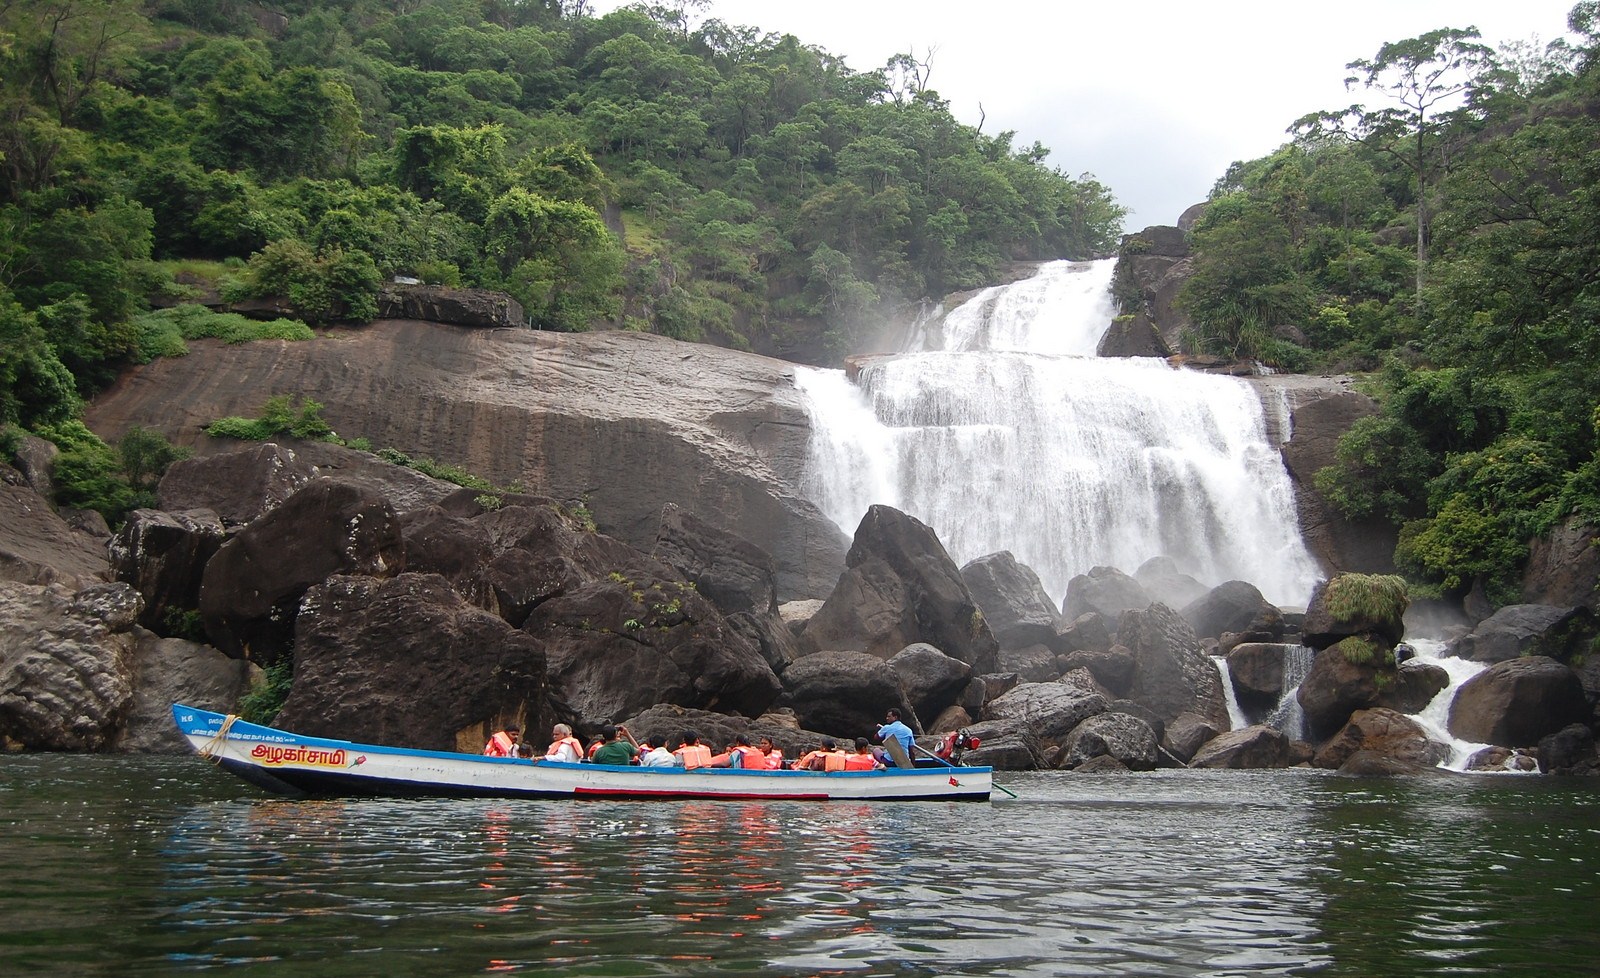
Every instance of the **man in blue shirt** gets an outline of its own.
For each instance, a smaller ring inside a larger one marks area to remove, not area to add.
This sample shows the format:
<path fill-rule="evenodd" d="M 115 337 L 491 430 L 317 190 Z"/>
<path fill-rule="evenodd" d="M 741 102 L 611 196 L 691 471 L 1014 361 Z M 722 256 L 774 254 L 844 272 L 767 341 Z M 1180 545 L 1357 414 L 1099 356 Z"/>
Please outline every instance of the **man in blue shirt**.
<path fill-rule="evenodd" d="M 911 729 L 901 721 L 900 712 L 896 709 L 889 709 L 886 714 L 885 724 L 878 726 L 877 733 L 880 740 L 886 741 L 891 737 L 898 739 L 909 758 L 914 739 L 914 735 Z"/>

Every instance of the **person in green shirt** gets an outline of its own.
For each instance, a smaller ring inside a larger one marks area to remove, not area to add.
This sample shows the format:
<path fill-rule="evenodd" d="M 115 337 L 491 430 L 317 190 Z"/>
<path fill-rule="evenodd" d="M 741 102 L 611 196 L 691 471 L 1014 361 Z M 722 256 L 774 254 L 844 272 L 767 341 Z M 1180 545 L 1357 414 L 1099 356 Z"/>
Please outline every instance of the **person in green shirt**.
<path fill-rule="evenodd" d="M 634 763 L 639 751 L 637 743 L 624 726 L 605 725 L 600 731 L 605 743 L 592 755 L 592 761 L 597 764 L 628 765 Z"/>

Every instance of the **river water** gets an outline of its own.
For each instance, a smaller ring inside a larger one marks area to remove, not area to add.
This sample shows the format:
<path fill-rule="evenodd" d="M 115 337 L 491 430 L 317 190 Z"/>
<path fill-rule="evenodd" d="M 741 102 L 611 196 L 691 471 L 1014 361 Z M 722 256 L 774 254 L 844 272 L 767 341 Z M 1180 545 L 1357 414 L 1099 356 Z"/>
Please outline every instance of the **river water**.
<path fill-rule="evenodd" d="M 1308 770 L 1089 776 L 1041 772 L 1001 778 L 1020 798 L 977 803 L 820 804 L 405 801 L 289 801 L 270 798 L 190 757 L 0 756 L 0 975 L 325 975 L 444 976 L 507 972 L 562 976 L 809 975 L 1591 975 L 1600 961 L 1600 782 L 1507 775 L 1354 780 Z"/>

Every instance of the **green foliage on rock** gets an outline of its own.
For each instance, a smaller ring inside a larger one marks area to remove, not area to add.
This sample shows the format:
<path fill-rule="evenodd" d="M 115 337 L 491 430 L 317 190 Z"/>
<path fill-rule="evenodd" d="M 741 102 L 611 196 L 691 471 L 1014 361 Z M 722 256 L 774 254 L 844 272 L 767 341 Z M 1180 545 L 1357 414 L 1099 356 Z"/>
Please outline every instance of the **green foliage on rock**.
<path fill-rule="evenodd" d="M 1410 603 L 1406 581 L 1399 576 L 1345 573 L 1332 578 L 1325 586 L 1322 597 L 1326 609 L 1335 621 L 1400 621 Z"/>
<path fill-rule="evenodd" d="M 207 426 L 205 430 L 210 437 L 237 439 L 251 441 L 264 441 L 285 435 L 303 440 L 331 440 L 334 436 L 333 430 L 321 414 L 324 406 L 315 400 L 288 395 L 277 395 L 266 400 L 257 418 L 230 416 L 218 419 Z"/>
<path fill-rule="evenodd" d="M 250 689 L 240 698 L 237 708 L 239 717 L 248 722 L 266 725 L 271 724 L 281 710 L 292 688 L 293 678 L 293 667 L 292 656 L 286 656 L 267 666 L 252 684 Z"/>
<path fill-rule="evenodd" d="M 1330 651 L 1335 651 L 1342 655 L 1347 662 L 1353 665 L 1367 665 L 1379 668 L 1394 667 L 1395 663 L 1392 649 L 1359 636 L 1351 636 L 1343 639 L 1331 647 Z"/>

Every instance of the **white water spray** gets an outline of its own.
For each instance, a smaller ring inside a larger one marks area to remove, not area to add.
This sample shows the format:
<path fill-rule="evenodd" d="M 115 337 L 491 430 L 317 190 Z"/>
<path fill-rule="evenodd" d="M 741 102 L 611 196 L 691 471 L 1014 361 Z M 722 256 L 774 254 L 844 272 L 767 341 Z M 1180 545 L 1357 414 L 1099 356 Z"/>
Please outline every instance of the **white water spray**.
<path fill-rule="evenodd" d="M 962 351 L 913 353 L 869 362 L 853 386 L 837 371 L 798 369 L 797 380 L 811 404 L 813 436 L 803 492 L 849 534 L 872 503 L 892 505 L 932 526 L 957 563 L 1004 549 L 1035 570 L 1058 602 L 1072 576 L 1108 564 L 1130 573 L 1153 555 L 1172 555 L 1184 570 L 1209 585 L 1237 578 L 1256 584 L 1271 602 L 1303 604 L 1320 573 L 1299 536 L 1293 492 L 1254 390 L 1241 380 L 1172 369 L 1164 361 L 1066 355 L 1062 349 L 1091 350 L 1111 318 L 1105 292 L 1111 261 L 1090 263 L 1052 263 L 1041 278 L 984 292 L 922 332 Z"/>

